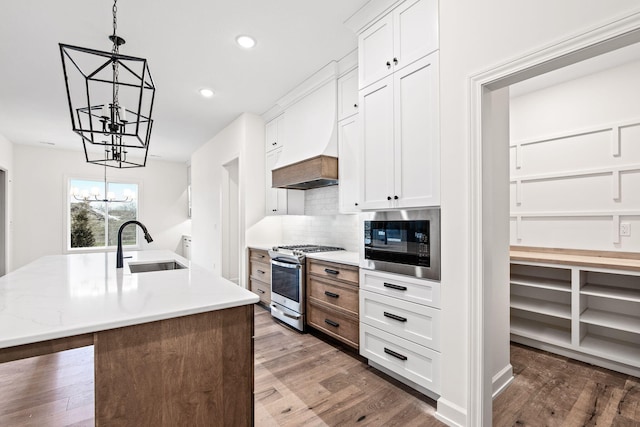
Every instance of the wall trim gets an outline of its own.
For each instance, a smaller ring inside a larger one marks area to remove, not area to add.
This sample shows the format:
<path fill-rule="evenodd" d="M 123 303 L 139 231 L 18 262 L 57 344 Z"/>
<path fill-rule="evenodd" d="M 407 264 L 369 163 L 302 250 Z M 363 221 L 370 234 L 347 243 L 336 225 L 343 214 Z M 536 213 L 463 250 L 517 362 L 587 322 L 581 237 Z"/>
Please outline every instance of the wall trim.
<path fill-rule="evenodd" d="M 500 394 L 512 383 L 514 379 L 513 372 L 513 368 L 511 364 L 508 364 L 493 377 L 492 384 L 492 400 L 496 398 Z"/>
<path fill-rule="evenodd" d="M 468 425 L 473 425 L 467 423 L 467 412 L 461 407 L 441 397 L 437 403 L 437 411 L 435 414 L 436 419 L 452 427 L 462 427 Z"/>
<path fill-rule="evenodd" d="M 618 18 L 569 37 L 564 38 L 527 54 L 520 56 L 472 76 L 468 79 L 470 113 L 469 120 L 470 133 L 469 138 L 469 174 L 468 181 L 470 192 L 469 196 L 470 216 L 469 222 L 470 238 L 469 253 L 470 259 L 468 287 L 469 305 L 468 343 L 469 347 L 469 368 L 467 406 L 468 419 L 466 425 L 475 426 L 491 426 L 491 396 L 484 391 L 490 387 L 492 380 L 488 362 L 491 358 L 490 347 L 485 345 L 486 339 L 484 329 L 488 315 L 485 311 L 485 272 L 483 266 L 485 256 L 491 258 L 491 245 L 484 241 L 483 224 L 483 144 L 491 130 L 483 126 L 483 102 L 487 93 L 533 77 L 640 41 L 640 9 Z"/>

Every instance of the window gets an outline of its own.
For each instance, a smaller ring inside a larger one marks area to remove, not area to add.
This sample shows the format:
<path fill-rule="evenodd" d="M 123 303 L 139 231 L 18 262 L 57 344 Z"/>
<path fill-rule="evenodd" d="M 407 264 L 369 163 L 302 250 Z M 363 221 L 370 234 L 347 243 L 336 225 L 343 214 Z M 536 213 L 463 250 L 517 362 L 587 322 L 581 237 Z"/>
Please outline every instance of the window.
<path fill-rule="evenodd" d="M 116 246 L 118 229 L 125 221 L 137 219 L 138 209 L 138 185 L 130 183 L 119 183 L 89 180 L 71 179 L 69 183 L 68 201 L 69 205 L 69 220 L 68 245 L 70 249 L 92 248 L 96 249 Z M 123 245 L 137 246 L 137 228 L 132 226 L 126 228 L 123 232 Z"/>

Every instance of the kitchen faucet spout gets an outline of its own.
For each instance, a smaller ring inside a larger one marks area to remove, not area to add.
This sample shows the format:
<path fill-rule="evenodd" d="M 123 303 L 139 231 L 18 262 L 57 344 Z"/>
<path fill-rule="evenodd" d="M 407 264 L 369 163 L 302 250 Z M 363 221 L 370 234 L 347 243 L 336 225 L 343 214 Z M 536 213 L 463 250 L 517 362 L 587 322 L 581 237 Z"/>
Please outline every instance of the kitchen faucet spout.
<path fill-rule="evenodd" d="M 131 224 L 135 224 L 141 227 L 144 233 L 144 236 L 147 242 L 151 243 L 153 240 L 147 230 L 146 226 L 140 222 L 136 220 L 131 220 L 123 223 L 120 227 L 118 231 L 117 241 L 116 264 L 116 268 L 123 268 L 123 261 L 122 238 L 122 234 L 123 230 L 127 225 Z"/>

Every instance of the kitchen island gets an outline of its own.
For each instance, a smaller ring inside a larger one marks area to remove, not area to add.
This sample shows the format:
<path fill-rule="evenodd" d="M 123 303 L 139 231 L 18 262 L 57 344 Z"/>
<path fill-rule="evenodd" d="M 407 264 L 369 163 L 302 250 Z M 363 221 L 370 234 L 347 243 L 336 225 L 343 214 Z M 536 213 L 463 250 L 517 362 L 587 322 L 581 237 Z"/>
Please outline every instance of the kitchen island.
<path fill-rule="evenodd" d="M 190 265 L 189 261 L 169 251 L 141 251 L 125 253 L 125 268 L 116 270 L 115 253 L 46 256 L 0 278 L 0 362 L 4 362 L 94 344 L 95 364 L 95 425 L 253 425 L 253 304 L 259 300 L 254 294 L 197 266 Z M 174 260 L 188 268 L 132 274 L 130 265 Z"/>

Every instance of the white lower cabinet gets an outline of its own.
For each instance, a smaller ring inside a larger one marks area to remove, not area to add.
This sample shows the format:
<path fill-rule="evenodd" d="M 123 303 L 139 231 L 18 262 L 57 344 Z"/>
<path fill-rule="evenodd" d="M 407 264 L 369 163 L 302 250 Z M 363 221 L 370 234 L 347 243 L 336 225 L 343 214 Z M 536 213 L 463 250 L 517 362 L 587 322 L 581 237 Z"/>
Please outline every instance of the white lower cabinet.
<path fill-rule="evenodd" d="M 360 354 L 376 367 L 392 372 L 401 381 L 408 380 L 407 384 L 432 396 L 440 394 L 440 283 L 412 277 L 364 269 L 360 268 Z"/>

